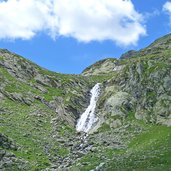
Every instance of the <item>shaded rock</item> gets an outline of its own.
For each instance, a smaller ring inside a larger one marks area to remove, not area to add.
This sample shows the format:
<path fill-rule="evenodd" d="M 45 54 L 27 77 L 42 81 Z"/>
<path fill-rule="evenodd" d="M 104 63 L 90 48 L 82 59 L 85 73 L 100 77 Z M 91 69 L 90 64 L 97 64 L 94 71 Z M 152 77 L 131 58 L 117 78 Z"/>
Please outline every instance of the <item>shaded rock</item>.
<path fill-rule="evenodd" d="M 11 141 L 13 140 L 11 140 L 6 136 L 0 133 L 0 147 L 5 148 L 3 149 L 8 149 L 17 150 L 17 146 Z"/>
<path fill-rule="evenodd" d="M 137 51 L 133 50 L 131 50 L 121 55 L 120 59 L 124 59 L 136 56 L 137 55 Z"/>

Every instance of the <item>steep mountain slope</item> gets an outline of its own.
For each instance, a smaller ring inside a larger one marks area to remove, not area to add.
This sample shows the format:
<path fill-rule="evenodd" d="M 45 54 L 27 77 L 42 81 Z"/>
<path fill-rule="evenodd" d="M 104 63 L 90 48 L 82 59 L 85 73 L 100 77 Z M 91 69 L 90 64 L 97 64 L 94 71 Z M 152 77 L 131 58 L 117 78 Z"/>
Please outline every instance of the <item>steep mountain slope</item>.
<path fill-rule="evenodd" d="M 51 72 L 44 69 L 21 57 L 6 50 L 0 50 L 0 153 L 0 170 L 51 170 L 55 171 L 60 169 L 73 170 L 160 170 L 171 170 L 171 151 L 170 147 L 171 137 L 171 51 L 171 35 L 167 35 L 157 40 L 149 46 L 137 52 L 133 51 L 124 54 L 121 59 L 117 59 L 111 58 L 100 61 L 84 70 L 81 75 L 67 75 Z M 83 133 L 77 133 L 75 127 L 78 119 L 85 110 L 89 104 L 90 98 L 90 90 L 99 81 L 101 92 L 96 107 L 96 115 L 98 119 L 87 136 Z"/>
<path fill-rule="evenodd" d="M 102 164 L 101 169 L 104 170 L 127 170 L 127 169 L 134 170 L 171 170 L 171 160 L 170 162 L 171 152 L 169 148 L 169 143 L 171 139 L 171 105 L 171 51 L 170 46 L 171 34 L 159 39 L 146 48 L 136 53 L 138 55 L 117 61 L 117 65 L 112 70 L 107 71 L 111 75 L 112 72 L 113 77 L 106 82 L 103 83 L 103 88 L 96 111 L 99 118 L 99 120 L 94 129 L 97 134 L 93 134 L 91 135 L 96 141 L 100 139 L 101 142 L 97 142 L 97 151 L 93 155 L 94 160 L 89 165 L 93 164 L 97 161 Z M 89 71 L 95 70 L 100 67 L 97 63 L 90 67 L 86 71 L 87 76 Z M 88 166 L 87 170 L 92 168 Z M 86 158 L 86 162 L 90 159 Z M 103 73 L 97 73 L 100 75 Z"/>
<path fill-rule="evenodd" d="M 138 51 L 131 50 L 122 55 L 121 54 L 121 59 L 123 59 L 133 57 L 140 56 L 138 57 L 142 56 L 156 54 L 157 56 L 157 54 L 162 52 L 171 48 L 171 34 L 167 34 L 169 35 L 166 35 L 156 40 L 151 44 L 147 47 Z"/>
<path fill-rule="evenodd" d="M 75 125 L 80 113 L 82 113 L 88 104 L 89 98 L 89 90 L 94 84 L 91 78 L 85 78 L 81 76 L 71 75 L 64 75 L 48 71 L 43 69 L 23 58 L 6 50 L 0 50 L 0 103 L 1 137 L 0 141 L 1 145 L 1 152 L 2 168 L 9 165 L 9 170 L 14 169 L 19 161 L 19 163 L 26 163 L 21 165 L 29 170 L 36 168 L 46 168 L 49 164 L 49 157 L 47 156 L 55 152 L 59 153 L 54 156 L 60 156 L 65 155 L 68 151 L 64 148 L 64 144 L 60 144 L 60 140 L 63 136 L 70 137 L 75 131 Z M 13 162 L 14 154 L 19 158 L 24 159 L 24 162 L 14 158 L 14 164 Z M 15 150 L 8 145 L 2 145 L 7 143 L 12 142 Z M 11 152 L 12 149 L 12 154 L 6 152 Z M 17 161 L 15 165 L 15 160 Z"/>

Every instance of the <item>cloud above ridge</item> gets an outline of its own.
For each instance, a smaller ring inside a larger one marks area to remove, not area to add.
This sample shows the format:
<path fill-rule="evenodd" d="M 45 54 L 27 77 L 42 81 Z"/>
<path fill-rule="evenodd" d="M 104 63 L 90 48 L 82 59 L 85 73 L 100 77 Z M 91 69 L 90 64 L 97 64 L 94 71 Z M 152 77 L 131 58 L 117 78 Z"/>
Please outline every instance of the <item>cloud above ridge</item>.
<path fill-rule="evenodd" d="M 170 26 L 171 24 L 171 2 L 169 1 L 168 1 L 163 5 L 163 9 L 166 13 L 167 11 L 168 16 L 169 14 L 170 22 Z"/>
<path fill-rule="evenodd" d="M 136 44 L 140 37 L 146 34 L 146 30 L 143 24 L 143 16 L 135 10 L 133 3 L 129 0 L 61 0 L 9 0 L 7 1 L 0 1 L 0 39 L 29 39 L 33 38 L 36 34 L 42 31 L 46 33 L 54 39 L 59 36 L 70 37 L 74 38 L 82 42 L 99 41 L 110 40 L 120 45 L 126 45 Z"/>

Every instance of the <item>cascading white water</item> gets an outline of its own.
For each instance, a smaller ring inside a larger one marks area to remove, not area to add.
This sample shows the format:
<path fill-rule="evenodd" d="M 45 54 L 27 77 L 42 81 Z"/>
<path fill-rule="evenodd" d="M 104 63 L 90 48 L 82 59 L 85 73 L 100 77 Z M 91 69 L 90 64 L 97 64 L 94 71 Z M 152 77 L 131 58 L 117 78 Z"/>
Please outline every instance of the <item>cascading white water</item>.
<path fill-rule="evenodd" d="M 95 115 L 95 113 L 96 103 L 100 94 L 100 83 L 97 83 L 92 89 L 90 92 L 91 92 L 91 96 L 90 103 L 88 107 L 84 113 L 83 113 L 78 121 L 78 122 L 76 126 L 76 130 L 79 132 L 81 132 L 81 131 L 86 133 L 89 132 L 89 131 L 94 123 L 98 120 L 97 119 Z"/>

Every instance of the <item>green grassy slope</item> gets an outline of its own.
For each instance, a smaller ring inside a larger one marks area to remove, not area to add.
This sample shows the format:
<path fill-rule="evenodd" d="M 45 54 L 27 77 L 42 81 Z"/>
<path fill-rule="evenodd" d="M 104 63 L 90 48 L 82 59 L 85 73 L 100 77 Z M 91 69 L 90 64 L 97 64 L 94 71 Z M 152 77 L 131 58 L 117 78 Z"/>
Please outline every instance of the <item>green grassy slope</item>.
<path fill-rule="evenodd" d="M 94 169 L 101 165 L 100 169 L 109 171 L 120 170 L 127 171 L 132 170 L 141 171 L 148 170 L 150 171 L 171 170 L 171 151 L 170 147 L 171 137 L 171 127 L 163 126 L 159 125 L 147 124 L 142 121 L 131 120 L 133 121 L 127 121 L 126 126 L 128 123 L 127 131 L 120 127 L 120 131 L 112 130 L 104 130 L 106 134 L 110 134 L 114 136 L 119 136 L 122 140 L 126 145 L 119 149 L 114 146 L 109 146 L 105 145 L 101 146 L 95 151 L 90 152 L 82 158 L 79 162 L 75 164 L 71 170 L 78 168 L 83 171 L 88 170 Z M 81 163 L 81 166 L 78 164 Z"/>
<path fill-rule="evenodd" d="M 171 36 L 170 35 L 158 40 L 148 47 L 139 51 L 129 58 L 121 60 L 111 59 L 103 60 L 89 67 L 84 71 L 87 76 L 81 75 L 71 75 L 56 73 L 46 70 L 19 56 L 11 53 L 5 50 L 0 50 L 0 170 L 5 168 L 5 171 L 18 170 L 38 171 L 48 168 L 57 170 L 61 165 L 62 169 L 88 171 L 92 169 L 100 170 L 131 170 L 143 171 L 146 170 L 152 171 L 159 170 L 171 170 L 171 126 L 161 125 L 171 120 L 171 109 L 170 105 L 171 99 L 171 49 L 169 48 Z M 103 123 L 97 130 L 87 137 L 85 143 L 80 139 L 81 135 L 76 132 L 75 125 L 80 115 L 88 105 L 90 97 L 89 92 L 96 82 L 101 82 L 101 94 L 97 106 L 96 113 L 100 119 L 103 118 Z M 123 66 L 116 70 L 112 67 Z M 111 126 L 116 120 L 118 125 Z M 84 148 L 79 148 L 82 142 Z M 128 98 L 123 96 L 128 94 Z M 121 104 L 117 102 L 123 100 Z"/>

